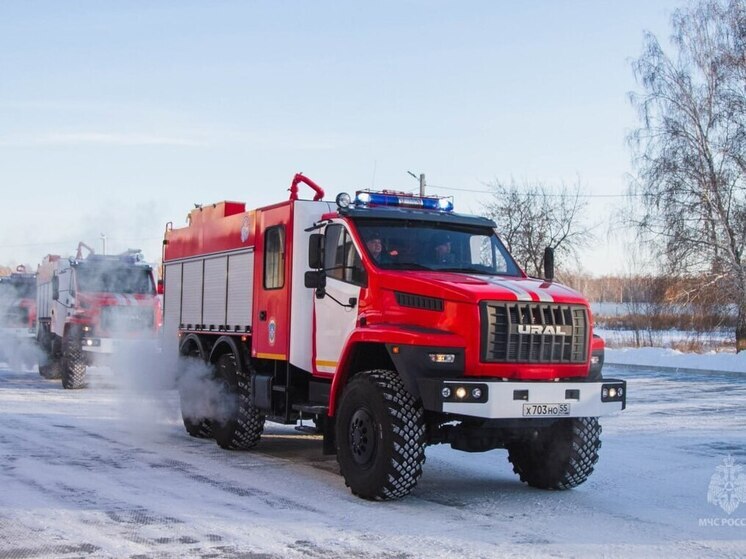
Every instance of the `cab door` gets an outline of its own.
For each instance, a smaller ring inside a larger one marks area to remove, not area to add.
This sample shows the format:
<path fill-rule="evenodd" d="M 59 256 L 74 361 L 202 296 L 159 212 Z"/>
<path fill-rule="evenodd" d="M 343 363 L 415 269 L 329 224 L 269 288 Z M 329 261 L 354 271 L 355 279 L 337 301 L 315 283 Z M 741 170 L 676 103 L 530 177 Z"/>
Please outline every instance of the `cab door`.
<path fill-rule="evenodd" d="M 257 234 L 255 250 L 254 303 L 252 322 L 252 356 L 261 359 L 288 360 L 290 311 L 289 304 L 289 286 L 291 274 L 291 261 L 290 248 L 291 244 L 290 209 L 289 203 L 257 212 Z"/>
<path fill-rule="evenodd" d="M 314 372 L 324 374 L 333 374 L 336 370 L 347 339 L 356 326 L 361 289 L 367 284 L 366 274 L 361 261 L 359 249 L 355 245 L 349 232 L 343 224 L 335 223 L 326 226 L 324 242 L 324 268 L 326 275 L 326 284 L 324 297 L 314 299 Z"/>

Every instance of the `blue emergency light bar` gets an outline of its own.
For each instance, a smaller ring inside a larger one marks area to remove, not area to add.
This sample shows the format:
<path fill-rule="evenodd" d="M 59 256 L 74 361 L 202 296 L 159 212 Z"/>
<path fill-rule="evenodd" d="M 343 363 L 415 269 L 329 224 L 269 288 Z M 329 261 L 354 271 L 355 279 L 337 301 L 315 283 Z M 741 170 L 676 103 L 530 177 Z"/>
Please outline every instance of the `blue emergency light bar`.
<path fill-rule="evenodd" d="M 453 212 L 453 202 L 449 198 L 433 197 L 424 197 L 409 195 L 402 193 L 380 193 L 364 191 L 357 191 L 354 205 L 363 207 L 382 206 L 405 207 L 417 208 L 447 212 Z"/>

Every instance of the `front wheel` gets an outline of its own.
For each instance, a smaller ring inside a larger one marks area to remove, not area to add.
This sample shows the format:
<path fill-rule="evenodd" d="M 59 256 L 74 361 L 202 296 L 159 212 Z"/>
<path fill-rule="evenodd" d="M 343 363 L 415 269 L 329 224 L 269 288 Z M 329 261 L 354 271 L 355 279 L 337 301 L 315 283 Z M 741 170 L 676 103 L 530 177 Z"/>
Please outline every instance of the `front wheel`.
<path fill-rule="evenodd" d="M 601 446 L 600 434 L 602 430 L 597 418 L 566 418 L 557 421 L 548 427 L 541 429 L 535 439 L 513 443 L 508 446 L 509 460 L 522 481 L 533 487 L 544 489 L 569 489 L 582 484 L 591 474 L 598 459 L 598 451 Z"/>
<path fill-rule="evenodd" d="M 82 349 L 82 334 L 78 326 L 72 326 L 65 335 L 62 342 L 63 350 L 61 372 L 61 379 L 63 388 L 68 389 L 80 389 L 86 386 L 85 376 L 86 372 L 86 365 L 85 356 Z"/>
<path fill-rule="evenodd" d="M 396 372 L 385 370 L 372 370 L 357 374 L 349 383 L 343 392 L 336 419 L 337 447 L 337 456 L 341 472 L 353 494 L 372 500 L 387 500 L 401 498 L 413 490 L 422 474 L 422 467 L 425 461 L 425 436 L 424 413 L 421 403 L 408 393 Z"/>

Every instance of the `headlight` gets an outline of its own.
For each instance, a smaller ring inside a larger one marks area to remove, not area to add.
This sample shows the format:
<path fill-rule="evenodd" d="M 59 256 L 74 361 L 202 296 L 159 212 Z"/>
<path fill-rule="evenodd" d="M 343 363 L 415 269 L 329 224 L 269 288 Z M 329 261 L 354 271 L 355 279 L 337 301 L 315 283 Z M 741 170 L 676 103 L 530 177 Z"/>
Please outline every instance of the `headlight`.
<path fill-rule="evenodd" d="M 488 401 L 488 388 L 486 384 L 482 383 L 458 383 L 451 381 L 447 384 L 444 384 L 441 388 L 441 396 L 443 401 L 465 403 L 484 403 Z"/>
<path fill-rule="evenodd" d="M 624 402 L 625 390 L 625 384 L 618 382 L 613 384 L 612 383 L 604 384 L 602 385 L 601 394 L 601 398 L 602 402 Z"/>
<path fill-rule="evenodd" d="M 451 364 L 455 362 L 456 355 L 451 353 L 430 353 L 429 356 L 430 361 L 434 363 L 444 363 Z"/>

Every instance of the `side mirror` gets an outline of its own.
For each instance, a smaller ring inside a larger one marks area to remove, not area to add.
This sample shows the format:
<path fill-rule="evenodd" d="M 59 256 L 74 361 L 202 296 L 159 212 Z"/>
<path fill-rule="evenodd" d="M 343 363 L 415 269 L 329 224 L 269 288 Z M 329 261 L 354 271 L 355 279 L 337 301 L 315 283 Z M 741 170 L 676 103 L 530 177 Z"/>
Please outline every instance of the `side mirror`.
<path fill-rule="evenodd" d="M 323 268 L 323 243 L 324 235 L 319 233 L 315 233 L 310 235 L 309 243 L 308 260 L 309 267 L 313 269 L 319 269 Z"/>
<path fill-rule="evenodd" d="M 321 298 L 325 295 L 326 275 L 324 271 L 318 270 L 320 271 L 308 271 L 305 273 L 304 280 L 305 287 L 310 288 L 316 288 L 316 297 Z"/>
<path fill-rule="evenodd" d="M 554 250 L 550 247 L 546 247 L 544 253 L 543 265 L 544 271 L 544 276 L 545 280 L 551 282 L 554 278 Z"/>
<path fill-rule="evenodd" d="M 158 295 L 163 295 L 164 293 L 164 283 L 162 279 L 158 279 L 156 289 Z"/>
<path fill-rule="evenodd" d="M 59 298 L 59 280 L 58 276 L 54 275 L 52 279 L 52 299 L 54 300 L 58 300 Z"/>

